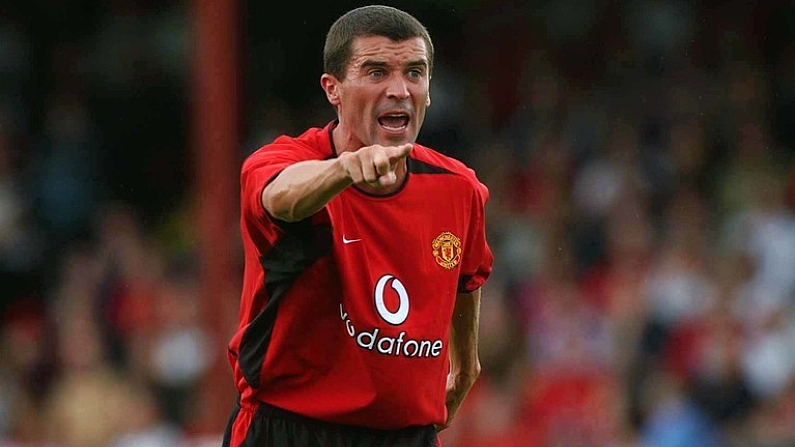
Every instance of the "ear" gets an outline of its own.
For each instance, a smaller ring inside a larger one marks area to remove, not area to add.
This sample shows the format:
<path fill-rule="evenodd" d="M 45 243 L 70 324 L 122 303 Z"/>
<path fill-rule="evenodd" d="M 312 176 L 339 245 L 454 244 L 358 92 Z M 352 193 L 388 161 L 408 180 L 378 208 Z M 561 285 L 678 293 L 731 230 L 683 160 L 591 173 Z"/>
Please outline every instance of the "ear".
<path fill-rule="evenodd" d="M 431 103 L 431 97 L 429 92 L 428 95 L 426 99 L 426 108 L 430 107 Z"/>
<path fill-rule="evenodd" d="M 322 88 L 326 94 L 328 100 L 331 105 L 335 106 L 339 105 L 340 100 L 339 95 L 339 82 L 334 76 L 324 72 L 320 79 L 320 83 Z"/>

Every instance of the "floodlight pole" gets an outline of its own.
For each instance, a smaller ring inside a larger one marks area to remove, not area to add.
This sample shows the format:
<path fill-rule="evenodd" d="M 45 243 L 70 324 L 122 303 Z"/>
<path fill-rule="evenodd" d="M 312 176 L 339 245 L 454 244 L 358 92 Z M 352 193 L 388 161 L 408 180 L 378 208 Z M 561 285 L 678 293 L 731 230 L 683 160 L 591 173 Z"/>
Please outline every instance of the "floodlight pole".
<path fill-rule="evenodd" d="M 192 408 L 197 412 L 189 430 L 201 435 L 221 435 L 234 404 L 235 394 L 230 369 L 227 364 L 225 345 L 231 335 L 236 320 L 239 291 L 237 285 L 242 276 L 238 270 L 235 231 L 238 221 L 239 118 L 239 6 L 235 0 L 193 0 L 192 7 L 192 113 L 191 149 L 195 157 L 194 199 L 198 241 L 199 284 L 198 288 L 204 326 L 211 338 L 208 354 L 211 358 L 211 364 L 197 392 L 197 401 Z"/>

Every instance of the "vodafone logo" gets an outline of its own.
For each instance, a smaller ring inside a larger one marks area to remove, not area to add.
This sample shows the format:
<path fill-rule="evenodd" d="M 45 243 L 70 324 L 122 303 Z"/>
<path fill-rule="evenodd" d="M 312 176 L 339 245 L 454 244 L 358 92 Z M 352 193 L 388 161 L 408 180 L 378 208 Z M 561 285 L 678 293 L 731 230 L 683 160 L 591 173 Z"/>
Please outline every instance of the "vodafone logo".
<path fill-rule="evenodd" d="M 413 338 L 406 330 L 395 333 L 397 329 L 386 327 L 376 327 L 361 329 L 354 323 L 355 318 L 340 304 L 340 318 L 349 337 L 361 348 L 381 355 L 420 358 L 427 358 L 438 357 L 443 353 L 444 342 L 440 339 Z M 409 295 L 403 283 L 395 275 L 386 274 L 379 277 L 373 292 L 373 296 L 375 308 L 381 319 L 393 327 L 401 325 L 408 319 L 410 304 Z M 389 295 L 396 295 L 398 303 L 396 310 L 392 311 L 387 305 Z"/>
<path fill-rule="evenodd" d="M 377 282 L 374 295 L 376 309 L 382 319 L 388 323 L 396 326 L 402 324 L 407 319 L 409 311 L 409 298 L 405 287 L 400 280 L 389 274 L 382 276 Z M 384 294 L 387 283 L 396 292 L 399 298 L 399 308 L 393 313 L 386 307 Z"/>

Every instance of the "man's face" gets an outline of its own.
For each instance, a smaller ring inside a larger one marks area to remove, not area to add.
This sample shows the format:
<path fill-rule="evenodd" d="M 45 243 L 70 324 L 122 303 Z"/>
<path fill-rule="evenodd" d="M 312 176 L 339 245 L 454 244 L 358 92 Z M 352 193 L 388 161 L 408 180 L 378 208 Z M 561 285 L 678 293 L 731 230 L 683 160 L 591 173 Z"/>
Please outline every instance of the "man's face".
<path fill-rule="evenodd" d="M 339 121 L 346 147 L 337 150 L 353 150 L 374 144 L 393 145 L 415 142 L 425 116 L 426 107 L 430 104 L 428 55 L 424 40 L 418 36 L 398 43 L 381 36 L 358 37 L 352 43 L 352 55 L 344 81 L 340 81 L 327 74 L 322 75 L 321 82 L 332 105 L 337 106 Z"/>

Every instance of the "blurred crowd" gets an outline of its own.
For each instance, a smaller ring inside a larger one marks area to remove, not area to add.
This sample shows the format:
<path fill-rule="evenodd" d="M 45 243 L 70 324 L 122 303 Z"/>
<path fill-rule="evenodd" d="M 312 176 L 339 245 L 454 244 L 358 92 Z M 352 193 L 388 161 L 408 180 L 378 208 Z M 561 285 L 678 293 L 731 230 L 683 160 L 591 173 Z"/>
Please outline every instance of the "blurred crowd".
<path fill-rule="evenodd" d="M 409 2 L 405 8 L 427 23 L 438 47 L 431 92 L 433 101 L 419 141 L 470 163 L 490 190 L 488 235 L 496 258 L 494 274 L 483 290 L 480 340 L 483 373 L 452 426 L 441 435 L 445 447 L 583 446 L 588 447 L 781 447 L 795 445 L 795 6 L 788 2 L 650 0 L 511 2 Z M 59 1 L 9 7 L 0 23 L 0 447 L 172 447 L 218 445 L 219 439 L 194 436 L 199 391 L 213 352 L 224 352 L 226 341 L 209 332 L 198 307 L 196 241 L 190 197 L 191 155 L 188 145 L 189 12 L 182 3 L 123 0 L 81 3 L 80 16 Z M 258 51 L 288 54 L 291 39 L 260 28 L 256 1 L 243 8 L 251 60 L 246 66 L 251 85 L 240 158 L 279 133 L 295 134 L 332 117 L 316 83 L 278 90 L 291 74 L 290 65 Z M 315 80 L 320 72 L 315 60 L 304 69 Z M 315 18 L 321 30 L 337 16 Z"/>

